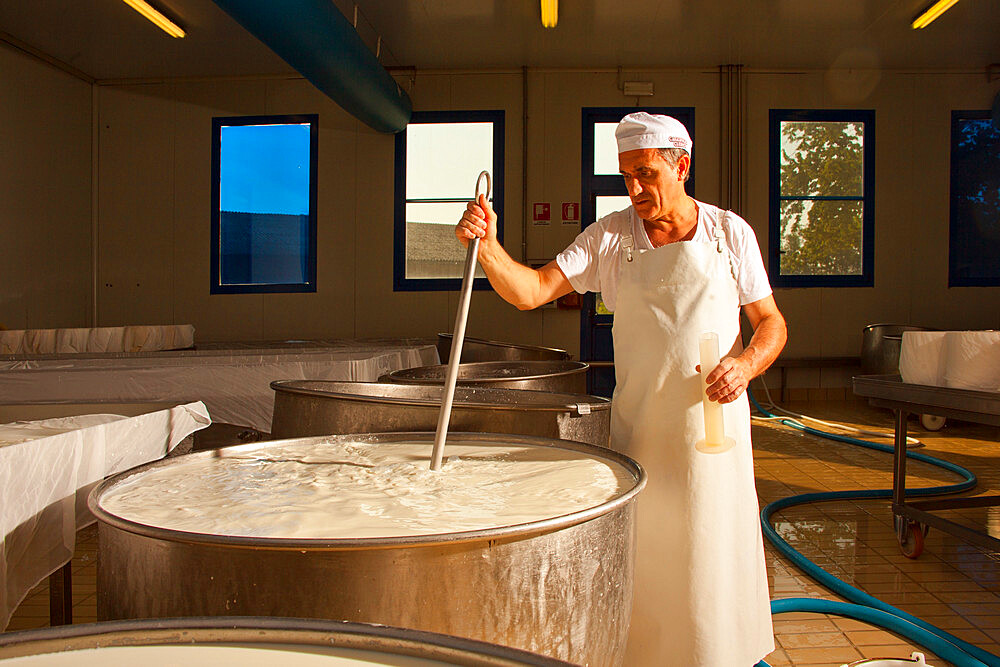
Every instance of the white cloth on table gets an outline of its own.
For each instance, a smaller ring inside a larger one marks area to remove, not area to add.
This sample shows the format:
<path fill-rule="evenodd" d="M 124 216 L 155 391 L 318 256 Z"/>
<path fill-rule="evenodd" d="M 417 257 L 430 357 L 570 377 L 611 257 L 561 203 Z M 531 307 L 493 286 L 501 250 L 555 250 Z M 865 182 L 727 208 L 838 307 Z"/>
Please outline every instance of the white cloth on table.
<path fill-rule="evenodd" d="M 1000 392 L 1000 331 L 974 331 L 914 332 L 906 331 L 902 335 L 899 369 L 903 382 L 979 391 Z"/>
<path fill-rule="evenodd" d="M 0 393 L 5 403 L 150 401 L 179 403 L 200 400 L 206 404 L 215 421 L 250 427 L 266 432 L 270 430 L 275 395 L 269 384 L 275 380 L 328 380 L 373 381 L 394 370 L 438 363 L 437 348 L 431 344 L 363 344 L 354 342 L 337 347 L 198 350 L 156 353 L 151 355 L 70 359 L 65 358 L 0 361 Z"/>
<path fill-rule="evenodd" d="M 27 354 L 25 355 L 130 352 L 184 349 L 194 346 L 194 327 L 188 324 L 180 325 L 144 325 L 117 327 L 77 328 L 11 330 L 0 331 L 0 354 Z"/>
<path fill-rule="evenodd" d="M 12 613 L 32 588 L 72 558 L 77 530 L 93 522 L 94 518 L 87 507 L 87 497 L 91 489 L 105 477 L 162 457 L 193 432 L 209 425 L 211 420 L 203 403 L 196 402 L 129 418 L 113 415 L 91 415 L 0 425 L 0 483 L 0 629 L 6 627 Z"/>

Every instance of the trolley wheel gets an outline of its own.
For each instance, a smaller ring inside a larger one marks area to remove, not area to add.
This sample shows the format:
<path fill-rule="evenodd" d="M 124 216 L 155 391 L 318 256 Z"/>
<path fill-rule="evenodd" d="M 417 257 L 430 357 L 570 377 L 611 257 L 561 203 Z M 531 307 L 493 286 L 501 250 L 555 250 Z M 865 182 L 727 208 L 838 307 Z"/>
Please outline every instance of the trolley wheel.
<path fill-rule="evenodd" d="M 938 431 L 942 429 L 946 422 L 946 418 L 942 416 L 929 414 L 920 414 L 920 421 L 921 425 L 925 430 L 932 431 Z"/>
<path fill-rule="evenodd" d="M 908 558 L 915 559 L 921 555 L 924 549 L 926 535 L 929 527 L 914 521 L 908 521 L 905 530 L 904 536 L 898 539 L 902 553 Z"/>

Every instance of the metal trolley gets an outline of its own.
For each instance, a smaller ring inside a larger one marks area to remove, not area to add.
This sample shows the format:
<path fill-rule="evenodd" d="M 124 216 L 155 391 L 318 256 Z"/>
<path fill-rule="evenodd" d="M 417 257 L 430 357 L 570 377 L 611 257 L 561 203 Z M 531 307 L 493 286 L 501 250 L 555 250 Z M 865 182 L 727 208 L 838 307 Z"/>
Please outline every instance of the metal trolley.
<path fill-rule="evenodd" d="M 909 500 L 905 499 L 907 420 L 910 414 L 929 414 L 1000 427 L 1000 393 L 976 391 L 904 383 L 899 375 L 871 375 L 853 377 L 853 390 L 856 395 L 866 397 L 871 405 L 892 410 L 895 415 L 895 450 L 894 455 L 892 509 L 897 536 L 903 554 L 911 558 L 917 558 L 923 550 L 925 534 L 930 526 L 959 537 L 975 545 L 996 551 L 1000 549 L 1000 540 L 931 513 L 935 511 L 966 508 L 1000 506 L 1000 495 L 949 499 Z"/>

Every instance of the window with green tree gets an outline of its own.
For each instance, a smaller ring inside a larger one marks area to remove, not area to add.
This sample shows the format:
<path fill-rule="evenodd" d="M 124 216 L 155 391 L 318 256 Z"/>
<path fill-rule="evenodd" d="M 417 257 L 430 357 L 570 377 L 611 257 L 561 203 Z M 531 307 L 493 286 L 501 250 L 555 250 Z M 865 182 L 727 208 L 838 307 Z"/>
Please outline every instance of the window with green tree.
<path fill-rule="evenodd" d="M 772 284 L 777 287 L 846 286 L 872 286 L 874 282 L 874 110 L 782 110 L 772 109 L 770 113 L 770 205 L 769 272 Z"/>

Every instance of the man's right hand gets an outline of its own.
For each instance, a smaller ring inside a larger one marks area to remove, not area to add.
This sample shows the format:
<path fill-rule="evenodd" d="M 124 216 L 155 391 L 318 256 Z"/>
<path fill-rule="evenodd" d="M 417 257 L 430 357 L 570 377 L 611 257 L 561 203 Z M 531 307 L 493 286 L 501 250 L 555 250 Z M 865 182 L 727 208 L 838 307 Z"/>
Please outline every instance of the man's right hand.
<path fill-rule="evenodd" d="M 470 201 L 455 229 L 455 235 L 463 246 L 467 247 L 470 240 L 477 237 L 486 241 L 496 241 L 496 230 L 497 216 L 484 194 L 480 194 L 478 201 Z"/>

